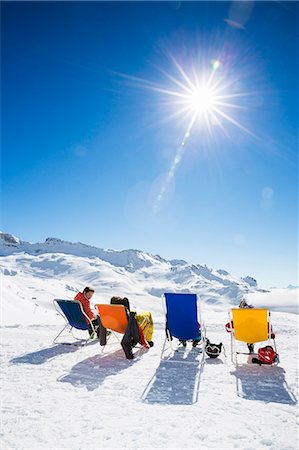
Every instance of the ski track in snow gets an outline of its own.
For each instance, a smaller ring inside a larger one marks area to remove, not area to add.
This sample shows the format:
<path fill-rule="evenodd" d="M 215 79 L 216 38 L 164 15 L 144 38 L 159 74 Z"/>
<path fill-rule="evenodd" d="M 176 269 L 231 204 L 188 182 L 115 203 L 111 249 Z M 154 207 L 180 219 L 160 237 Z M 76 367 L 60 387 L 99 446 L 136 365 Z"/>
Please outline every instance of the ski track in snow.
<path fill-rule="evenodd" d="M 274 367 L 250 365 L 245 355 L 237 369 L 230 361 L 230 335 L 225 332 L 224 325 L 227 320 L 227 311 L 217 312 L 206 310 L 204 317 L 209 339 L 213 342 L 224 342 L 226 355 L 222 352 L 217 360 L 205 358 L 201 367 L 199 350 L 188 348 L 173 355 L 170 361 L 161 361 L 160 357 L 164 336 L 164 326 L 161 317 L 155 318 L 154 347 L 148 350 L 137 350 L 137 357 L 131 361 L 125 359 L 122 349 L 116 344 L 107 346 L 103 354 L 98 343 L 79 348 L 52 344 L 53 339 L 59 330 L 59 325 L 1 326 L 2 379 L 1 384 L 2 410 L 2 450 L 15 450 L 70 449 L 74 450 L 113 449 L 234 449 L 255 450 L 260 449 L 297 450 L 297 404 L 295 395 L 297 387 L 297 333 L 298 315 L 274 312 L 271 319 L 277 335 L 276 340 L 281 363 Z"/>

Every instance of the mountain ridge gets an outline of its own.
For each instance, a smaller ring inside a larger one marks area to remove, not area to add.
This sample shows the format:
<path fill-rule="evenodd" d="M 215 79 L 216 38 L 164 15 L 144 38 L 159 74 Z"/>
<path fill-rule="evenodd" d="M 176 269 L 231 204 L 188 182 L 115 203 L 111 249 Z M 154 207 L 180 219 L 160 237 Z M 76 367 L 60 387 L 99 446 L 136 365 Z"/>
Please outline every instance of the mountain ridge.
<path fill-rule="evenodd" d="M 225 277 L 232 274 L 223 269 L 219 269 L 215 270 L 205 265 L 190 263 L 181 259 L 174 259 L 168 260 L 156 254 L 153 254 L 136 249 L 128 249 L 122 250 L 104 249 L 100 248 L 80 242 L 75 243 L 57 238 L 53 237 L 46 238 L 44 243 L 34 243 L 23 241 L 11 234 L 0 232 L 0 256 L 7 256 L 14 252 L 23 252 L 34 255 L 49 253 L 61 253 L 70 254 L 76 256 L 93 257 L 97 257 L 118 267 L 126 267 L 127 270 L 136 260 L 140 260 L 137 270 L 143 266 L 148 267 L 153 260 L 159 263 L 168 263 L 174 268 L 181 266 L 190 266 L 198 275 L 205 273 L 208 278 L 213 271 L 218 275 Z M 257 287 L 257 282 L 253 277 L 247 276 L 240 279 L 250 286 Z M 144 260 L 144 264 L 140 263 Z"/>
<path fill-rule="evenodd" d="M 24 241 L 8 233 L 0 233 L 0 268 L 5 284 L 12 294 L 21 298 L 31 298 L 32 290 L 36 290 L 35 296 L 42 298 L 44 304 L 57 296 L 68 298 L 75 291 L 80 289 L 85 285 L 93 285 L 101 301 L 108 301 L 112 295 L 128 296 L 138 303 L 140 298 L 151 298 L 153 302 L 165 292 L 197 292 L 204 303 L 212 305 L 226 304 L 235 306 L 243 296 L 250 293 L 266 291 L 258 287 L 256 280 L 248 276 L 240 278 L 231 274 L 223 269 L 214 269 L 206 265 L 194 264 L 178 259 L 166 260 L 160 256 L 133 249 L 123 250 L 105 250 L 79 242 L 75 243 L 51 237 L 46 239 L 44 243 L 32 243 Z M 15 298 L 11 294 L 11 301 Z"/>

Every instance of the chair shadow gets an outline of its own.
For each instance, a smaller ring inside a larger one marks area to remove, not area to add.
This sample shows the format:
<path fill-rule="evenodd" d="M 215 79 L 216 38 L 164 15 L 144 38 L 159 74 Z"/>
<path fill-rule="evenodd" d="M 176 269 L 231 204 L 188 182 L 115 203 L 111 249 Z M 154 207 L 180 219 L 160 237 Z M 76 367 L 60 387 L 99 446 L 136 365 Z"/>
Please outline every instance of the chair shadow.
<path fill-rule="evenodd" d="M 141 397 L 142 402 L 150 404 L 183 405 L 190 405 L 197 402 L 201 374 L 203 369 L 204 359 L 198 361 L 198 356 L 203 357 L 196 351 L 192 350 L 188 352 L 176 352 L 169 358 L 160 360 L 160 364 L 155 373 L 147 385 Z"/>
<path fill-rule="evenodd" d="M 69 373 L 58 378 L 57 381 L 71 384 L 75 387 L 86 387 L 88 391 L 92 391 L 98 388 L 101 383 L 108 377 L 119 373 L 130 367 L 139 360 L 138 356 L 146 351 L 146 349 L 140 349 L 134 354 L 135 358 L 131 360 L 126 359 L 122 348 L 110 353 L 101 353 L 88 358 L 81 361 L 72 367 Z"/>
<path fill-rule="evenodd" d="M 207 358 L 205 362 L 205 364 L 210 365 L 219 365 L 224 364 L 223 360 L 220 358 Z"/>
<path fill-rule="evenodd" d="M 10 362 L 12 364 L 32 364 L 37 365 L 42 364 L 49 360 L 53 359 L 53 358 L 66 353 L 71 353 L 76 351 L 81 347 L 75 346 L 68 346 L 61 344 L 57 344 L 47 348 L 43 349 L 30 353 L 25 354 L 11 359 Z"/>
<path fill-rule="evenodd" d="M 283 368 L 276 366 L 259 366 L 243 365 L 237 367 L 235 371 L 230 373 L 236 377 L 237 389 L 237 396 L 250 400 L 260 400 L 268 403 L 269 402 L 293 405 L 297 403 L 296 398 L 290 389 L 285 379 L 285 371 Z"/>

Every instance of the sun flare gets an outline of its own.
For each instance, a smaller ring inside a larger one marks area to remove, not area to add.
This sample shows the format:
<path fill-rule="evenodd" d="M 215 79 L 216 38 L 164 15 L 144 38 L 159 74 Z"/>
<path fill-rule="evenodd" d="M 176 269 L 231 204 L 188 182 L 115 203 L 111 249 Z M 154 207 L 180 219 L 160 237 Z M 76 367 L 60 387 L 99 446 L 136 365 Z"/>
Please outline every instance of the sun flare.
<path fill-rule="evenodd" d="M 170 168 L 166 175 L 164 182 L 157 196 L 154 210 L 158 211 L 160 205 L 170 184 L 174 177 L 186 150 L 187 144 L 196 125 L 200 124 L 199 128 L 202 135 L 206 134 L 210 138 L 220 131 L 228 139 L 231 127 L 235 127 L 253 137 L 257 137 L 239 120 L 240 112 L 246 110 L 245 100 L 253 94 L 240 89 L 239 75 L 233 77 L 230 71 L 226 69 L 222 61 L 215 59 L 210 60 L 209 64 L 204 64 L 200 67 L 195 67 L 194 62 L 187 71 L 176 59 L 173 55 L 169 54 L 173 67 L 171 73 L 157 67 L 168 83 L 163 86 L 151 81 L 129 76 L 125 77 L 132 80 L 134 84 L 157 93 L 161 94 L 161 102 L 171 109 L 164 119 L 168 121 L 183 118 L 186 127 L 183 137 L 177 148 Z"/>

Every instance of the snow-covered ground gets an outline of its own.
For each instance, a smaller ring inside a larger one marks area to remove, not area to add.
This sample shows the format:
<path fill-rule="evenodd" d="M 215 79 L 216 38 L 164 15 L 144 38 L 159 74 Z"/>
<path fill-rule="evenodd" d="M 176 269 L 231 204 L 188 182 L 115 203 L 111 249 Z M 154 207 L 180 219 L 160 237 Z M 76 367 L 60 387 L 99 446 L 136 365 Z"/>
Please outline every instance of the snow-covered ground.
<path fill-rule="evenodd" d="M 175 292 L 181 281 L 181 290 L 194 288 L 197 282 L 193 271 L 190 279 L 190 268 L 183 264 L 182 271 L 165 280 L 176 264 L 157 259 L 148 265 L 148 256 L 138 255 L 146 264 L 146 268 L 138 261 L 137 267 L 131 264 L 130 271 L 91 255 L 51 253 L 32 255 L 23 251 L 16 254 L 7 253 L 1 259 L 2 274 L 1 293 L 1 450 L 64 449 L 74 450 L 123 449 L 253 449 L 298 450 L 297 405 L 298 371 L 298 289 L 272 290 L 266 294 L 222 271 L 217 273 L 202 266 L 198 278 L 202 290 L 201 307 L 208 338 L 215 343 L 223 342 L 225 350 L 216 361 L 205 357 L 202 362 L 199 350 L 190 348 L 169 355 L 168 361 L 161 360 L 161 351 L 165 336 L 163 310 L 160 298 L 155 294 L 166 286 Z M 76 288 L 89 283 L 96 287 L 94 302 L 108 302 L 111 295 L 127 294 L 137 310 L 151 309 L 155 324 L 154 347 L 148 350 L 136 350 L 135 360 L 126 360 L 119 344 L 108 345 L 103 353 L 97 340 L 85 347 L 53 345 L 53 339 L 64 324 L 63 319 L 55 311 L 52 300 L 56 297 L 73 298 Z M 230 358 L 230 335 L 225 332 L 224 324 L 228 321 L 227 313 L 232 305 L 233 293 L 242 294 L 247 289 L 247 299 L 256 306 L 265 306 L 270 309 L 280 361 L 278 366 L 258 366 L 250 363 L 251 357 L 242 356 L 238 368 L 233 365 Z M 223 282 L 233 290 L 223 291 Z"/>
<path fill-rule="evenodd" d="M 155 317 L 155 346 L 149 350 L 139 350 L 134 361 L 125 360 L 121 347 L 112 345 L 102 353 L 98 343 L 81 348 L 52 344 L 52 340 L 60 328 L 55 325 L 9 326 L 1 328 L 2 402 L 2 448 L 19 450 L 44 449 L 148 449 L 152 448 L 163 449 L 263 449 L 298 449 L 296 420 L 297 412 L 296 392 L 297 386 L 297 315 L 285 313 L 273 313 L 273 324 L 277 334 L 277 343 L 281 363 L 274 367 L 252 365 L 243 360 L 237 368 L 232 365 L 230 358 L 229 336 L 225 333 L 223 325 L 227 317 L 225 312 L 215 312 L 211 310 L 204 313 L 208 337 L 212 341 L 225 343 L 226 357 L 223 352 L 217 360 L 205 358 L 202 367 L 199 360 L 201 356 L 196 349 L 187 348 L 186 352 L 175 353 L 169 361 L 161 361 L 160 356 L 164 335 L 164 328 L 160 317 Z"/>

